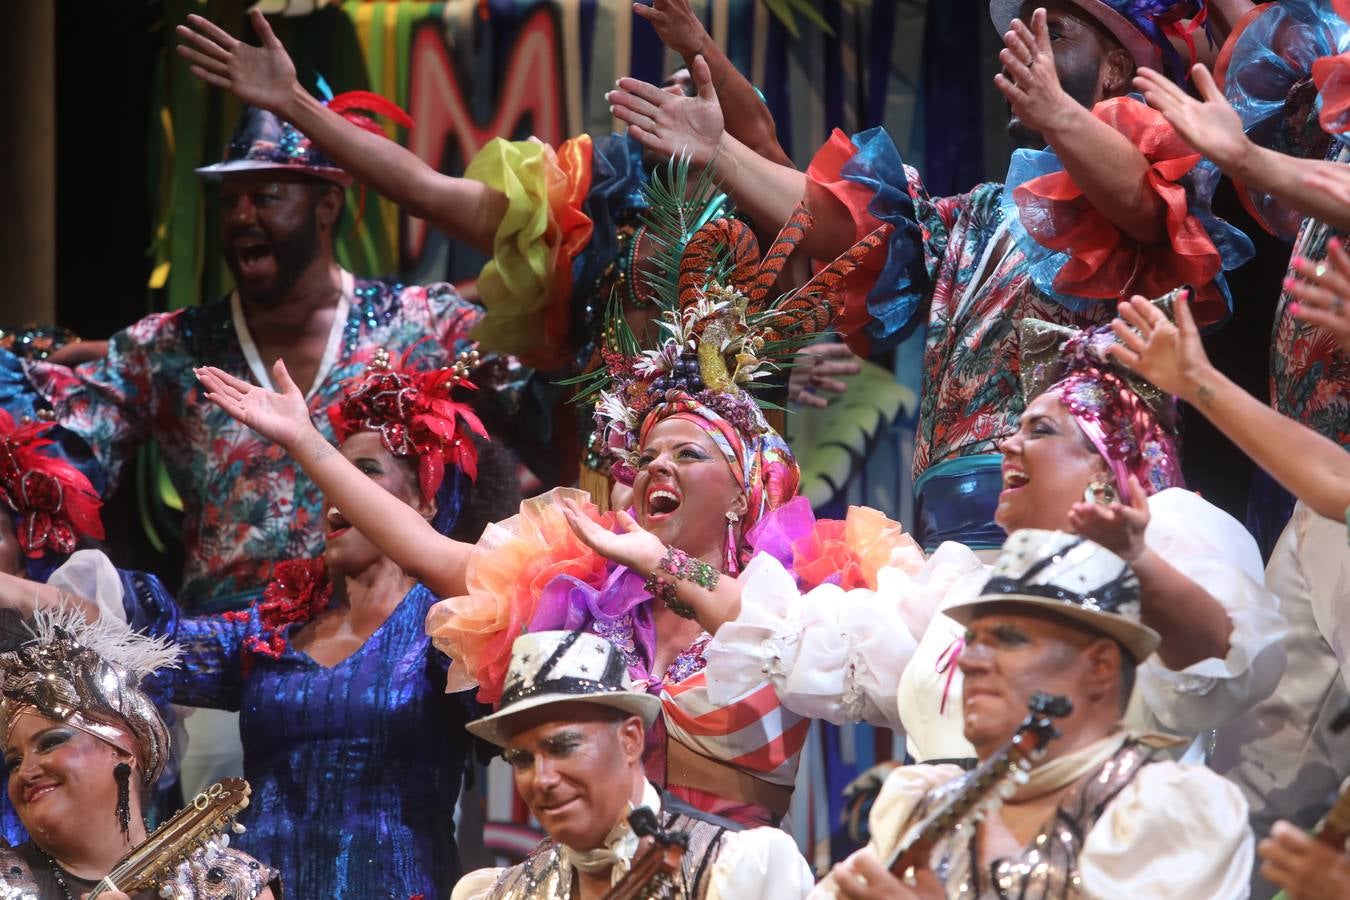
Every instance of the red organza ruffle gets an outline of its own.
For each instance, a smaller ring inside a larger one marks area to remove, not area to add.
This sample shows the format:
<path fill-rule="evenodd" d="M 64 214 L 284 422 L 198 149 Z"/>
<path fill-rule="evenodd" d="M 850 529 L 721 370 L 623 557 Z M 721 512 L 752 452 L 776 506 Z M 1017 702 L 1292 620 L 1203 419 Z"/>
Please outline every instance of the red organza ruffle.
<path fill-rule="evenodd" d="M 1201 160 L 1157 111 L 1133 99 L 1122 97 L 1100 102 L 1092 113 L 1129 139 L 1150 162 L 1145 184 L 1165 205 L 1168 244 L 1141 245 L 1124 235 L 1106 216 L 1093 207 L 1066 171 L 1056 171 L 1030 180 L 1013 190 L 1022 223 L 1038 244 L 1070 256 L 1054 280 L 1054 289 L 1062 293 L 1087 298 L 1113 299 L 1135 293 L 1156 297 L 1186 282 L 1196 287 L 1195 311 L 1202 322 L 1214 321 L 1226 314 L 1226 305 L 1212 281 L 1222 270 L 1222 257 L 1199 218 L 1189 212 L 1185 186 L 1179 182 Z"/>

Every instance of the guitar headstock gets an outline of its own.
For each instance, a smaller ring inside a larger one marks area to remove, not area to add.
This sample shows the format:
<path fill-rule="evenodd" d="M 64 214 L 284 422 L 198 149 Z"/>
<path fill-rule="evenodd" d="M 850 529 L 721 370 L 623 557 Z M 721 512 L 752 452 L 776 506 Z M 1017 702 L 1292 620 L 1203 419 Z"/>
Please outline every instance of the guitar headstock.
<path fill-rule="evenodd" d="M 179 863 L 216 836 L 230 828 L 241 833 L 244 826 L 233 823 L 233 817 L 248 806 L 252 787 L 243 778 L 225 778 L 195 796 L 190 803 L 163 823 L 141 844 L 131 850 L 114 868 L 106 881 L 125 893 L 133 894 L 150 888 L 171 875 Z"/>
<path fill-rule="evenodd" d="M 1028 703 L 1029 714 L 1019 727 L 1012 740 L 1012 745 L 1016 753 L 1025 763 L 1024 768 L 1040 757 L 1051 740 L 1058 737 L 1060 733 L 1051 719 L 1067 716 L 1072 712 L 1073 704 L 1067 697 L 1035 692 Z"/>

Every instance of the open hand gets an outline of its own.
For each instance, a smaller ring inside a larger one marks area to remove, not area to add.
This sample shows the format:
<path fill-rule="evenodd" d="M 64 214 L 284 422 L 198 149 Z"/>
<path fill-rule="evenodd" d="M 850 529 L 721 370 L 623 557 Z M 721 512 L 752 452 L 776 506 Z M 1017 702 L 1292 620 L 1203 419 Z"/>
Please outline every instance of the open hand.
<path fill-rule="evenodd" d="M 1062 89 L 1057 72 L 1047 22 L 1046 9 L 1038 8 L 1033 13 L 1030 28 L 1019 19 L 1014 19 L 1008 32 L 1004 34 L 1005 49 L 998 54 L 1005 71 L 995 76 L 995 84 L 1011 105 L 1014 114 L 1024 125 L 1046 137 L 1067 127 L 1082 107 Z"/>
<path fill-rule="evenodd" d="M 699 167 L 707 166 L 716 158 L 724 133 L 724 120 L 706 61 L 698 54 L 690 65 L 690 72 L 699 93 L 693 97 L 678 95 L 642 81 L 626 77 L 619 80 L 617 88 L 606 95 L 615 117 L 628 124 L 628 134 L 644 146 L 667 158 L 688 155 L 692 164 Z"/>
<path fill-rule="evenodd" d="M 915 869 L 915 885 L 907 885 L 887 870 L 870 848 L 863 848 L 834 866 L 831 873 L 837 893 L 848 900 L 931 900 L 945 900 L 945 893 L 933 872 L 927 868 Z"/>
<path fill-rule="evenodd" d="M 1143 93 L 1148 104 L 1159 111 L 1191 148 L 1207 157 L 1226 172 L 1239 164 L 1252 146 L 1245 135 L 1242 121 L 1217 85 L 1208 69 L 1201 63 L 1191 68 L 1192 80 L 1202 99 L 1194 99 L 1181 87 L 1160 73 L 1148 68 L 1139 68 L 1134 81 L 1135 88 Z"/>
<path fill-rule="evenodd" d="M 1292 266 L 1300 279 L 1286 279 L 1285 287 L 1297 302 L 1290 305 L 1290 312 L 1298 318 L 1329 332 L 1338 342 L 1344 352 L 1350 353 L 1350 312 L 1347 308 L 1347 300 L 1350 296 L 1350 258 L 1338 237 L 1328 240 L 1326 259 L 1316 263 L 1296 256 Z"/>
<path fill-rule="evenodd" d="M 665 46 L 687 60 L 702 50 L 704 41 L 708 36 L 703 24 L 695 14 L 689 0 L 651 0 L 650 5 L 641 1 L 633 3 L 633 11 L 640 17 L 650 22 Z"/>
<path fill-rule="evenodd" d="M 848 384 L 834 376 L 856 374 L 862 369 L 858 357 L 843 343 L 823 342 L 804 347 L 798 353 L 795 363 L 790 370 L 788 385 L 788 399 L 792 402 L 816 408 L 825 408 L 832 398 L 820 395 L 817 391 L 826 391 L 840 396 L 848 390 Z"/>
<path fill-rule="evenodd" d="M 1210 365 L 1189 307 L 1189 291 L 1178 294 L 1174 304 L 1176 323 L 1171 322 L 1163 312 L 1144 298 L 1138 295 L 1118 306 L 1119 317 L 1112 322 L 1112 329 L 1120 343 L 1109 346 L 1107 353 L 1126 367 L 1139 374 L 1163 391 L 1189 399 L 1193 388 Z"/>
<path fill-rule="evenodd" d="M 1094 502 L 1079 502 L 1072 505 L 1069 514 L 1069 524 L 1075 533 L 1104 547 L 1128 562 L 1136 561 L 1147 548 L 1144 537 L 1150 516 L 1146 495 L 1136 476 L 1130 475 L 1129 480 L 1129 503 L 1113 502 L 1106 505 Z"/>
<path fill-rule="evenodd" d="M 227 90 L 245 103 L 270 111 L 284 118 L 286 106 L 296 94 L 298 84 L 293 63 L 260 10 L 256 6 L 250 12 L 252 26 L 262 41 L 262 46 L 254 47 L 235 38 L 209 20 L 194 14 L 187 17 L 187 25 L 177 25 L 176 32 L 186 43 L 179 45 L 177 53 L 191 64 L 192 74 L 213 86 Z"/>
<path fill-rule="evenodd" d="M 1310 836 L 1287 821 L 1278 821 L 1273 826 L 1269 837 L 1259 843 L 1257 853 L 1261 860 L 1260 870 L 1261 876 L 1284 889 L 1289 900 L 1340 900 L 1350 895 L 1350 858 Z"/>
<path fill-rule="evenodd" d="M 590 518 L 575 501 L 567 499 L 563 501 L 563 514 L 570 527 L 581 541 L 604 557 L 645 577 L 655 571 L 667 549 L 660 539 L 644 529 L 625 511 L 616 511 L 616 519 L 623 531 L 617 534 L 605 528 Z"/>
<path fill-rule="evenodd" d="M 204 367 L 193 370 L 207 392 L 206 397 L 227 413 L 265 438 L 290 451 L 297 447 L 301 437 L 313 428 L 305 398 L 291 379 L 283 360 L 279 359 L 273 367 L 273 378 L 281 392 L 272 391 L 245 381 L 214 367 Z"/>

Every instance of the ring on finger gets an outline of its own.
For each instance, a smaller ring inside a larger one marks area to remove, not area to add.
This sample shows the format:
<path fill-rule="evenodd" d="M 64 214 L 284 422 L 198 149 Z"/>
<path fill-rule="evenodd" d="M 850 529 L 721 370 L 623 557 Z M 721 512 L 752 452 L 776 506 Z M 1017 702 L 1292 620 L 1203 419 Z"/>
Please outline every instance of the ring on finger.
<path fill-rule="evenodd" d="M 1314 269 L 1315 276 L 1319 278 L 1324 276 L 1328 267 L 1324 262 L 1319 262 Z"/>

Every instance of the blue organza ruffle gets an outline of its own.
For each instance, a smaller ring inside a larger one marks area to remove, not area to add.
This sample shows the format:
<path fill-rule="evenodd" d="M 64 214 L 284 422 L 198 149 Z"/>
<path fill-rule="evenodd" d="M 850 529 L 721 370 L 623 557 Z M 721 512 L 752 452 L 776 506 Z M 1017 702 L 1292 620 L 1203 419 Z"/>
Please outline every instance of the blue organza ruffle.
<path fill-rule="evenodd" d="M 1310 80 L 1313 61 L 1350 49 L 1350 28 L 1325 0 L 1286 0 L 1272 4 L 1243 30 L 1234 42 L 1224 80 L 1224 93 L 1241 118 L 1248 137 L 1258 145 L 1301 158 L 1322 158 L 1326 138 L 1317 120 L 1322 102 Z M 1249 198 L 1258 213 L 1278 236 L 1292 243 L 1303 217 L 1268 194 L 1249 191 Z M 1350 141 L 1350 135 L 1337 135 L 1342 142 Z"/>
<path fill-rule="evenodd" d="M 857 152 L 841 169 L 841 176 L 846 180 L 863 185 L 875 194 L 868 206 L 868 212 L 878 220 L 894 226 L 887 250 L 886 260 L 873 288 L 866 299 L 870 320 L 865 328 L 876 349 L 885 349 L 898 343 L 920 302 L 931 290 L 925 260 L 922 231 L 909 190 L 909 181 L 903 161 L 890 136 L 881 126 L 851 136 Z"/>

